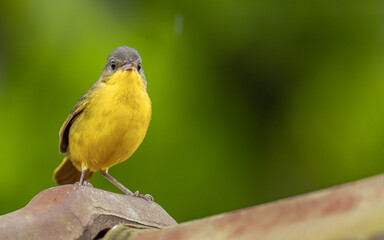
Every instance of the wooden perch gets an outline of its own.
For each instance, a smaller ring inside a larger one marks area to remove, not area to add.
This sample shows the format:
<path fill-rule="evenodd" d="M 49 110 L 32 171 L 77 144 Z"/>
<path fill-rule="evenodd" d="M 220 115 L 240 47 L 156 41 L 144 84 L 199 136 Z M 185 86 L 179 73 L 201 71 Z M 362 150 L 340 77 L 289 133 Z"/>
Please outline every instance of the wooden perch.
<path fill-rule="evenodd" d="M 0 216 L 0 239 L 66 239 L 93 239 L 101 232 L 109 229 L 118 224 L 125 223 L 137 229 L 152 228 L 161 228 L 178 224 L 157 204 L 140 198 L 127 196 L 119 194 L 107 192 L 93 187 L 73 185 L 66 185 L 52 188 L 41 192 L 30 201 L 24 208 L 8 214 Z"/>
<path fill-rule="evenodd" d="M 356 239 L 384 239 L 384 175 L 334 187 L 311 193 L 249 208 L 192 221 L 178 225 L 158 204 L 138 198 L 130 197 L 93 188 L 73 185 L 69 185 L 48 189 L 39 194 L 24 208 L 0 217 L 0 239 L 95 239 L 112 240 L 116 239 L 127 240 L 154 240 L 163 239 L 182 240 L 186 239 L 195 240 L 221 239 L 251 240 L 258 239 L 267 240 L 278 239 L 291 240 Z"/>

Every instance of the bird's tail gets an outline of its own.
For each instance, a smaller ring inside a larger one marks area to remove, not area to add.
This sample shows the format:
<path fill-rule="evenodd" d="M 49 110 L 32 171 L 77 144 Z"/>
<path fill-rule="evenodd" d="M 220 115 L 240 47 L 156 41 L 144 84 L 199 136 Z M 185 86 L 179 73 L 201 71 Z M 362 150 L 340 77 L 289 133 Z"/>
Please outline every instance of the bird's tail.
<path fill-rule="evenodd" d="M 61 164 L 55 169 L 54 174 L 54 179 L 57 183 L 58 185 L 71 184 L 72 184 L 79 181 L 81 176 L 81 172 L 77 170 L 75 166 L 73 164 L 70 158 L 71 157 L 67 155 L 63 160 Z M 93 173 L 92 171 L 87 170 L 86 174 L 85 172 L 84 180 L 88 180 L 92 177 Z"/>

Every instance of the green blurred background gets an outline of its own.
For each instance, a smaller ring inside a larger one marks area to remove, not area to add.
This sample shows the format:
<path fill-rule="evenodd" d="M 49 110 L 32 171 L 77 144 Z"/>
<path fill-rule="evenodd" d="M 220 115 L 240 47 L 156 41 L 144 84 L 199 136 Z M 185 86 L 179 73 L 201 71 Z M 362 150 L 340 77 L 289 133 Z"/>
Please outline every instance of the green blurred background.
<path fill-rule="evenodd" d="M 147 136 L 140 148 L 129 160 L 110 169 L 110 173 L 130 189 L 152 194 L 157 202 L 179 222 L 199 218 L 267 202 L 378 174 L 384 171 L 384 1 L 290 1 L 273 0 L 247 1 L 133 1 L 72 0 L 66 1 L 1 1 L 0 7 L 0 215 L 23 207 L 40 191 L 55 186 L 52 173 L 64 156 L 58 153 L 59 129 L 74 105 L 99 76 L 109 53 L 117 46 L 126 45 L 136 48 L 143 58 L 143 66 L 148 82 L 148 91 L 153 104 L 153 116 Z M 120 191 L 97 173 L 92 182 L 95 187 L 115 192 Z"/>

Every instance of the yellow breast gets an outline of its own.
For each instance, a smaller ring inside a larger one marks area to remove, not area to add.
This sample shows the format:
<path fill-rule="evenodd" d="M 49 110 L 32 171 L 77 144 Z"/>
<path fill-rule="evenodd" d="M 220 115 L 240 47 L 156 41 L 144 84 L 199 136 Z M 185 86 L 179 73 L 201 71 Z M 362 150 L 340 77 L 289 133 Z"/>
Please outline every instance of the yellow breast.
<path fill-rule="evenodd" d="M 125 160 L 131 156 L 144 139 L 151 117 L 151 103 L 143 83 L 139 74 L 135 71 L 117 71 L 106 83 L 102 83 L 102 86 L 94 90 L 85 109 L 72 125 L 69 134 L 69 153 L 74 164 L 77 169 L 85 167 L 93 171 L 105 170 L 112 166 Z"/>

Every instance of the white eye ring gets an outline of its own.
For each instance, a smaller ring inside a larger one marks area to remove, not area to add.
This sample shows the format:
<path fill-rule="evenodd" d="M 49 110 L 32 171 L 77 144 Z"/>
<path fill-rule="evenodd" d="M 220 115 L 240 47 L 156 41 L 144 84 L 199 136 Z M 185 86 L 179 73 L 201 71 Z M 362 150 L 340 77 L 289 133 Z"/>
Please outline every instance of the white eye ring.
<path fill-rule="evenodd" d="M 117 66 L 115 62 L 113 60 L 110 65 L 112 71 L 115 71 Z"/>

